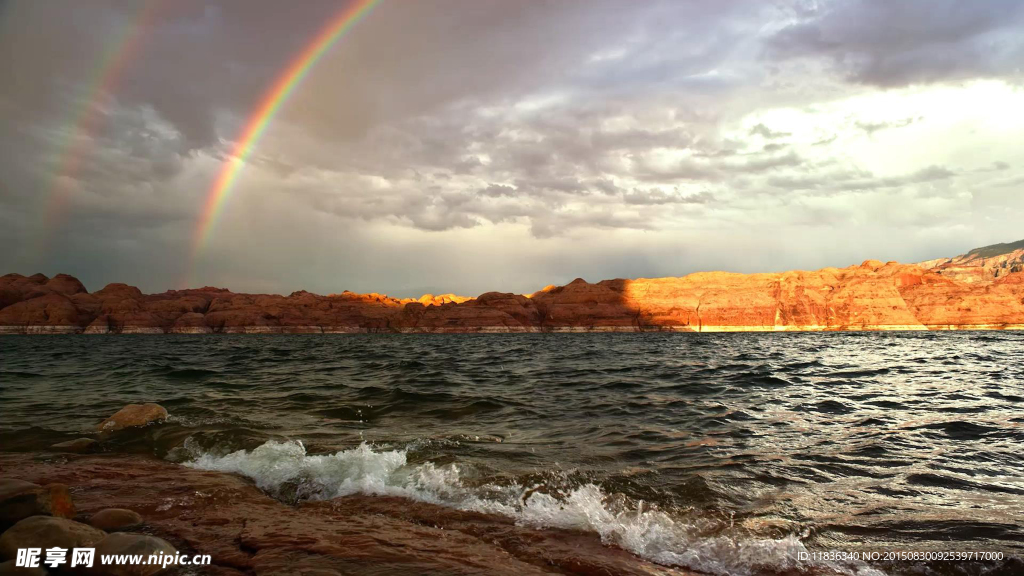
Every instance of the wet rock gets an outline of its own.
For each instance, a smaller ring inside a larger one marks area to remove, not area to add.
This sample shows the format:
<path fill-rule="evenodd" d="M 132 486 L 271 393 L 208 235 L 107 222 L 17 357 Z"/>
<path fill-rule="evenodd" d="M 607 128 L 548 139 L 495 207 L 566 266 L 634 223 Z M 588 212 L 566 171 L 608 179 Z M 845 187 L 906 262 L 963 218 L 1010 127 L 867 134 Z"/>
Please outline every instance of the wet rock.
<path fill-rule="evenodd" d="M 0 478 L 0 503 L 7 498 L 31 490 L 41 488 L 36 484 L 18 479 L 4 478 Z"/>
<path fill-rule="evenodd" d="M 68 549 L 79 547 L 93 547 L 106 537 L 106 533 L 90 526 L 64 518 L 45 516 L 33 516 L 20 521 L 4 532 L 0 539 L 0 559 L 15 559 L 18 548 L 47 548 L 58 547 Z"/>
<path fill-rule="evenodd" d="M 79 453 L 84 453 L 92 451 L 96 446 L 98 444 L 96 440 L 91 438 L 80 438 L 72 440 L 58 443 L 51 446 L 51 449 L 64 452 Z"/>
<path fill-rule="evenodd" d="M 117 431 L 126 428 L 144 426 L 150 423 L 166 420 L 168 414 L 165 408 L 155 403 L 147 403 L 145 404 L 129 404 L 99 424 L 97 430 L 105 432 Z"/>
<path fill-rule="evenodd" d="M 48 573 L 44 568 L 40 567 L 29 568 L 16 566 L 16 560 L 11 560 L 0 563 L 0 576 L 46 576 Z"/>
<path fill-rule="evenodd" d="M 4 529 L 26 518 L 33 516 L 53 516 L 65 518 L 72 518 L 76 512 L 68 487 L 62 484 L 49 484 L 45 486 L 41 486 L 28 482 L 12 479 L 1 479 L 0 484 L 0 529 Z"/>
<path fill-rule="evenodd" d="M 0 453 L 0 467 L 28 480 L 57 479 L 70 485 L 88 487 L 77 494 L 80 508 L 92 512 L 114 504 L 137 511 L 145 518 L 146 532 L 179 544 L 191 554 L 210 554 L 213 564 L 194 573 L 227 576 L 284 574 L 426 574 L 518 576 L 561 574 L 615 574 L 619 576 L 695 576 L 689 571 L 655 565 L 614 546 L 605 545 L 598 534 L 576 531 L 535 529 L 517 525 L 513 518 L 458 510 L 393 497 L 357 496 L 291 505 L 276 501 L 243 477 L 188 468 L 157 459 L 126 455 L 83 456 L 65 462 L 41 461 L 25 454 Z M 117 543 L 125 533 L 115 533 L 107 544 Z"/>
<path fill-rule="evenodd" d="M 176 549 L 166 541 L 157 537 L 124 533 L 115 533 L 109 535 L 96 545 L 96 558 L 100 558 L 104 555 L 141 555 L 146 558 L 152 555 L 166 555 L 175 556 Z M 161 565 L 124 565 L 102 566 L 94 565 L 94 570 L 107 576 L 147 576 L 165 571 Z"/>
<path fill-rule="evenodd" d="M 89 521 L 90 525 L 96 528 L 109 532 L 114 532 L 129 529 L 137 526 L 141 524 L 143 520 L 140 514 L 130 510 L 119 508 L 108 508 L 93 514 Z"/>

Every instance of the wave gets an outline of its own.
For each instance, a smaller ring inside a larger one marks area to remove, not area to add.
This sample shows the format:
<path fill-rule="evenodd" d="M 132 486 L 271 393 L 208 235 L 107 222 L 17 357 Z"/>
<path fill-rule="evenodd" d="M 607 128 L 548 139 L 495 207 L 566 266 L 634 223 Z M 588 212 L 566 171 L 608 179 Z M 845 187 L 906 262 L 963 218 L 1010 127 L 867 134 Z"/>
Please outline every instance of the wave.
<path fill-rule="evenodd" d="M 863 564 L 813 563 L 799 558 L 807 549 L 796 534 L 774 540 L 703 534 L 700 528 L 655 508 L 608 493 L 598 484 L 588 483 L 572 489 L 559 490 L 541 485 L 488 485 L 472 487 L 463 481 L 459 465 L 409 464 L 407 450 L 376 449 L 364 442 L 357 447 L 330 454 L 312 455 L 300 441 L 269 441 L 251 451 L 241 450 L 224 455 L 200 453 L 184 465 L 194 468 L 239 474 L 252 479 L 257 486 L 276 497 L 297 500 L 324 500 L 356 494 L 401 497 L 422 502 L 513 518 L 518 524 L 534 528 L 556 528 L 587 531 L 598 534 L 604 543 L 619 547 L 658 564 L 682 567 L 712 574 L 747 575 L 766 573 L 830 573 L 854 576 L 883 576 L 882 572 Z"/>

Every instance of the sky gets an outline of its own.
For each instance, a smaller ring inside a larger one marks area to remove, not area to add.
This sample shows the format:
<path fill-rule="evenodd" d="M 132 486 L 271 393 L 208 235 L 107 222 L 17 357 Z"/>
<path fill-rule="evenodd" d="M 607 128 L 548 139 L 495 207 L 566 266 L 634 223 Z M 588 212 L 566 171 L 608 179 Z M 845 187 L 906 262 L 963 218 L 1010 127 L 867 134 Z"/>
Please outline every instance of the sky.
<path fill-rule="evenodd" d="M 402 297 L 453 292 L 470 296 L 492 290 L 526 293 L 572 280 L 674 276 L 705 270 L 756 272 L 846 266 L 870 259 L 912 262 L 964 253 L 974 247 L 1024 238 L 1024 33 L 1024 3 L 1017 0 L 720 0 L 716 1 L 650 0 L 382 0 L 318 60 L 266 127 L 199 251 L 194 241 L 206 199 L 262 96 L 345 3 L 320 0 L 284 4 L 277 0 L 0 0 L 0 273 L 72 273 L 93 291 L 112 281 L 133 284 L 148 292 L 205 284 L 252 292 L 380 292 Z"/>

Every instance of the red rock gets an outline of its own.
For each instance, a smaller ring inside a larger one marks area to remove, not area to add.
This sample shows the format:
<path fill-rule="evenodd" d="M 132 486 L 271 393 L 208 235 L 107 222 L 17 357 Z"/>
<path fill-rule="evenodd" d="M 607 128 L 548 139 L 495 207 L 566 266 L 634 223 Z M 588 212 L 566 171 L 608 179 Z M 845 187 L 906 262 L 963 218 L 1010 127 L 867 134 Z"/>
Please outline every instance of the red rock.
<path fill-rule="evenodd" d="M 12 304 L 0 310 L 0 326 L 13 326 L 22 327 L 26 333 L 41 332 L 78 332 L 93 319 L 81 314 L 71 299 L 64 295 L 54 292 L 50 292 L 46 294 Z"/>
<path fill-rule="evenodd" d="M 66 274 L 58 274 L 48 281 L 44 286 L 56 292 L 69 296 L 75 294 L 88 292 L 82 283 L 78 279 Z"/>
<path fill-rule="evenodd" d="M 53 483 L 42 486 L 16 479 L 0 479 L 0 530 L 5 529 L 15 523 L 31 516 L 43 515 L 70 518 L 75 515 L 75 508 L 68 487 L 62 484 Z"/>
<path fill-rule="evenodd" d="M 54 444 L 50 448 L 53 450 L 72 453 L 84 453 L 92 451 L 97 448 L 98 442 L 94 439 L 84 437 Z"/>
<path fill-rule="evenodd" d="M 143 519 L 139 514 L 131 510 L 120 508 L 107 508 L 94 513 L 89 519 L 89 524 L 95 528 L 109 532 L 118 531 L 136 527 L 142 523 Z"/>
<path fill-rule="evenodd" d="M 109 556 L 137 555 L 147 559 L 153 556 L 161 557 L 166 556 L 174 558 L 176 550 L 171 544 L 161 538 L 145 535 L 119 532 L 108 535 L 96 545 L 95 557 L 100 559 Z M 150 576 L 155 574 L 169 572 L 172 568 L 165 568 L 160 564 L 120 564 L 104 565 L 100 563 L 94 565 L 92 573 L 105 576 Z"/>
<path fill-rule="evenodd" d="M 457 510 L 393 497 L 353 496 L 292 506 L 273 499 L 245 479 L 232 475 L 188 468 L 157 459 L 115 454 L 86 456 L 65 462 L 41 461 L 28 454 L 0 453 L 0 468 L 35 482 L 61 481 L 75 487 L 82 513 L 89 515 L 113 505 L 137 511 L 146 519 L 146 532 L 181 550 L 212 555 L 212 565 L 201 573 L 230 574 L 426 574 L 524 576 L 547 574 L 613 574 L 625 576 L 692 576 L 691 572 L 652 564 L 620 548 L 603 544 L 596 533 L 555 529 L 542 530 L 519 526 L 510 518 Z M 111 544 L 130 545 L 139 539 L 111 534 L 105 544 L 89 543 L 97 546 L 96 557 Z"/>
<path fill-rule="evenodd" d="M 20 521 L 4 532 L 0 539 L 0 559 L 15 559 L 18 549 L 32 547 L 47 548 L 58 547 L 70 550 L 77 547 L 92 547 L 105 538 L 105 533 L 90 526 L 64 518 L 45 516 L 31 516 Z"/>
<path fill-rule="evenodd" d="M 676 330 L 697 331 L 995 329 L 1024 328 L 1024 241 L 976 249 L 965 255 L 913 265 L 867 260 L 855 267 L 761 274 L 702 272 L 678 278 L 620 279 L 591 283 L 579 278 L 564 286 L 549 286 L 529 296 L 488 291 L 477 298 L 428 294 L 416 299 L 398 299 L 375 293 L 357 294 L 347 291 L 326 296 L 300 291 L 288 295 L 236 294 L 225 289 L 209 287 L 147 295 L 131 285 L 111 284 L 89 295 L 77 280 L 67 275 L 26 277 L 13 273 L 0 278 L 0 333 L 210 333 L 608 331 Z"/>
<path fill-rule="evenodd" d="M 126 428 L 144 426 L 154 422 L 165 421 L 169 413 L 161 406 L 154 403 L 129 404 L 96 426 L 96 430 L 103 432 L 113 432 Z"/>

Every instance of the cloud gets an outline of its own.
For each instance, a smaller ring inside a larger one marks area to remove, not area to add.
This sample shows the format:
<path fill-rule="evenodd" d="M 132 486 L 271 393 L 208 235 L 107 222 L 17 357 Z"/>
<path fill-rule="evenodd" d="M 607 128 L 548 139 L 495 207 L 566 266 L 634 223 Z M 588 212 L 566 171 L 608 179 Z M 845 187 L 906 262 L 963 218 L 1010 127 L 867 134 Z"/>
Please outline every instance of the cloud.
<path fill-rule="evenodd" d="M 773 139 L 791 136 L 791 133 L 782 131 L 774 131 L 765 126 L 763 123 L 758 123 L 748 132 L 752 135 L 759 135 L 766 139 Z"/>
<path fill-rule="evenodd" d="M 980 2 L 703 2 L 579 0 L 523 5 L 497 0 L 382 3 L 318 61 L 269 125 L 234 184 L 203 252 L 191 255 L 199 213 L 238 137 L 269 86 L 340 6 L 333 0 L 310 0 L 286 11 L 275 0 L 161 2 L 151 15 L 139 3 L 12 0 L 0 14 L 0 77 L 18 79 L 0 92 L 0 242 L 13 248 L 0 256 L 0 270 L 79 273 L 93 286 L 118 279 L 156 290 L 175 285 L 185 267 L 194 265 L 196 281 L 239 289 L 397 290 L 478 291 L 497 288 L 530 291 L 559 278 L 676 275 L 704 267 L 751 270 L 838 264 L 867 255 L 834 245 L 831 234 L 858 239 L 885 258 L 920 258 L 929 246 L 949 246 L 948 235 L 909 234 L 899 228 L 916 217 L 946 223 L 957 213 L 970 244 L 992 243 L 1017 229 L 1010 219 L 993 223 L 970 211 L 984 197 L 989 220 L 1001 201 L 1008 206 L 1021 169 L 999 158 L 1013 158 L 1019 94 L 997 88 L 972 89 L 971 78 L 1020 76 L 1020 3 Z M 109 48 L 135 31 L 139 40 L 117 58 L 118 71 L 99 93 L 91 93 Z M 50 230 L 41 226 L 55 182 L 67 186 L 66 218 Z M 948 84 L 924 109 L 903 104 L 936 81 Z M 79 150 L 60 174 L 55 168 L 67 150 Z"/>
<path fill-rule="evenodd" d="M 880 130 L 905 127 L 910 125 L 918 121 L 922 120 L 922 117 L 918 117 L 914 118 L 906 118 L 898 121 L 882 122 L 868 122 L 856 121 L 855 126 L 859 128 L 869 135 L 869 136 Z"/>
<path fill-rule="evenodd" d="M 1020 74 L 1020 58 L 1024 51 L 1024 41 L 1017 32 L 1024 19 L 1024 5 L 1014 0 L 991 0 L 975 2 L 956 0 L 910 0 L 895 2 L 884 0 L 829 1 L 797 15 L 798 20 L 779 29 L 766 39 L 766 56 L 775 62 L 801 58 L 818 58 L 828 60 L 836 70 L 850 81 L 875 86 L 890 87 L 973 78 L 1003 77 Z"/>
<path fill-rule="evenodd" d="M 931 165 L 908 174 L 893 176 L 878 176 L 862 170 L 845 170 L 823 171 L 810 175 L 783 175 L 771 177 L 766 180 L 767 185 L 789 191 L 819 191 L 832 194 L 842 192 L 856 192 L 889 188 L 905 187 L 946 180 L 954 178 L 957 174 L 945 167 Z"/>

